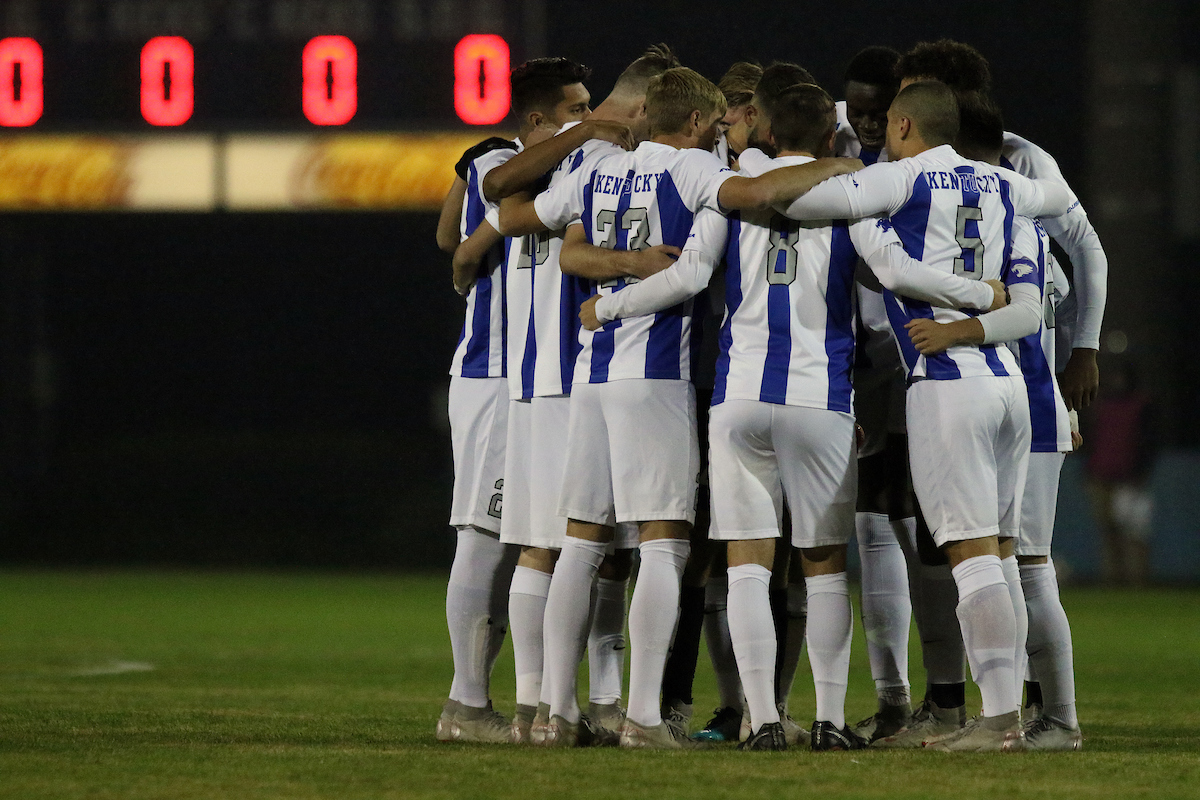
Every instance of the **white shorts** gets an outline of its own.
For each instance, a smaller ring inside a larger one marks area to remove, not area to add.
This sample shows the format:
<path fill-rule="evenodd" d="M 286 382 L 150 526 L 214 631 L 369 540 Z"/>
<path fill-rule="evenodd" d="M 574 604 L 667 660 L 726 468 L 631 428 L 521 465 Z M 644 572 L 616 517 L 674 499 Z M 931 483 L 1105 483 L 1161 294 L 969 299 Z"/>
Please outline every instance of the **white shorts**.
<path fill-rule="evenodd" d="M 504 477 L 504 505 L 500 531 L 500 541 L 506 544 L 534 545 L 531 527 L 531 494 L 533 485 L 532 468 L 531 420 L 532 416 L 531 401 L 518 399 L 509 401 Z"/>
<path fill-rule="evenodd" d="M 1025 489 L 1022 497 L 1020 531 L 1016 552 L 1018 556 L 1050 556 L 1060 476 L 1066 453 L 1051 453 L 1035 452 L 1030 454 Z"/>
<path fill-rule="evenodd" d="M 914 488 L 923 513 L 937 545 L 991 536 L 1016 537 L 1019 532 L 1022 500 L 1031 445 L 1030 417 L 1025 382 L 1014 376 L 987 376 L 944 380 L 920 380 L 908 388 L 907 405 L 910 463 Z"/>
<path fill-rule="evenodd" d="M 694 522 L 699 466 L 694 387 L 687 380 L 629 379 L 597 384 L 575 384 L 572 392 L 567 447 L 567 458 L 558 513 L 579 521 L 612 526 L 616 523 L 673 520 Z"/>
<path fill-rule="evenodd" d="M 804 548 L 846 544 L 854 533 L 857 478 L 854 417 L 842 412 L 733 399 L 713 407 L 710 413 L 710 472 L 713 525 L 709 537 L 715 540 L 750 540 L 779 537 L 783 501 L 786 496 L 792 519 L 792 546 Z"/>
<path fill-rule="evenodd" d="M 467 378 L 451 376 L 448 403 L 455 476 L 450 521 L 451 525 L 460 528 L 469 526 L 499 534 L 503 499 L 506 436 L 509 405 L 507 378 Z"/>

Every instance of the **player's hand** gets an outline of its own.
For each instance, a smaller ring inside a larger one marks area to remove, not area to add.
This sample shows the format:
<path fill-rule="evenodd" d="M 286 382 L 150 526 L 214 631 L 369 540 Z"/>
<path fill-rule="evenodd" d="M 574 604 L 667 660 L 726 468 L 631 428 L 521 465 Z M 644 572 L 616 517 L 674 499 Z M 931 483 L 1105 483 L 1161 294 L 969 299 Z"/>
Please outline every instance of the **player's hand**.
<path fill-rule="evenodd" d="M 609 120 L 589 120 L 584 123 L 591 127 L 591 138 L 608 141 L 621 147 L 626 150 L 634 150 L 637 145 L 631 130 L 627 125 Z"/>
<path fill-rule="evenodd" d="M 988 310 L 993 311 L 1003 308 L 1008 305 L 1008 295 L 1007 288 L 1002 281 L 998 280 L 991 279 L 983 281 L 993 288 L 993 300 Z"/>
<path fill-rule="evenodd" d="M 535 145 L 553 138 L 559 131 L 559 126 L 552 122 L 543 119 L 530 133 L 523 141 L 526 148 L 535 146 Z"/>
<path fill-rule="evenodd" d="M 1077 451 L 1083 446 L 1083 436 L 1077 431 L 1071 431 L 1072 453 Z"/>
<path fill-rule="evenodd" d="M 676 262 L 682 251 L 677 247 L 666 245 L 656 245 L 640 252 L 630 271 L 631 275 L 640 279 L 644 279 L 669 267 Z"/>
<path fill-rule="evenodd" d="M 920 318 L 911 321 L 905 325 L 914 346 L 923 355 L 934 355 L 942 352 L 957 344 L 957 340 L 949 330 L 948 326 L 930 319 Z"/>
<path fill-rule="evenodd" d="M 460 296 L 465 298 L 469 293 L 474 283 L 474 281 L 462 285 L 456 280 L 453 284 L 455 292 Z"/>
<path fill-rule="evenodd" d="M 855 435 L 856 449 L 860 451 L 862 450 L 866 443 L 866 434 L 865 430 L 861 425 L 856 423 L 855 426 Z"/>
<path fill-rule="evenodd" d="M 602 325 L 597 316 L 595 308 L 600 296 L 597 294 L 584 301 L 579 312 L 579 317 L 584 328 L 590 331 L 598 330 Z"/>
<path fill-rule="evenodd" d="M 1064 371 L 1059 375 L 1059 386 L 1068 410 L 1079 410 L 1091 404 L 1096 399 L 1099 383 L 1099 371 L 1096 359 L 1096 350 L 1078 348 L 1073 350 Z"/>

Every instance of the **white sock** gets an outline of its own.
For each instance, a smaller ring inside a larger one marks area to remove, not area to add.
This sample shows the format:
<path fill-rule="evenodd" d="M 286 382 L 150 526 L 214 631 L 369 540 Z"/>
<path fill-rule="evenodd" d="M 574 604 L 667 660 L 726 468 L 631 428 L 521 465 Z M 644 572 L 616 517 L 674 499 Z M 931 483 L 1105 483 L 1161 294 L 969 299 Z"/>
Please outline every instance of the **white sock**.
<path fill-rule="evenodd" d="M 984 717 L 992 717 L 1018 710 L 1014 664 L 1016 633 L 1015 613 L 999 557 L 986 555 L 966 559 L 952 570 L 959 593 L 957 612 L 961 625 L 963 640 L 973 678 L 980 689 Z"/>
<path fill-rule="evenodd" d="M 678 539 L 655 539 L 639 545 L 640 565 L 629 611 L 630 663 L 628 718 L 639 725 L 652 727 L 661 723 L 660 698 L 663 672 L 678 616 L 681 579 L 690 548 L 689 541 Z"/>
<path fill-rule="evenodd" d="M 718 691 L 720 706 L 742 710 L 742 687 L 729 631 L 727 607 L 728 578 L 724 575 L 710 577 L 706 586 L 704 627 L 706 643 L 713 669 Z"/>
<path fill-rule="evenodd" d="M 757 732 L 762 725 L 780 721 L 775 701 L 775 672 L 777 644 L 769 597 L 770 569 L 757 564 L 728 567 L 729 627 L 738 668 L 748 707 L 753 732 Z"/>
<path fill-rule="evenodd" d="M 856 517 L 856 530 L 862 570 L 862 622 L 867 643 L 868 654 L 877 693 L 880 697 L 908 699 L 908 642 L 912 605 L 909 592 L 905 556 L 889 519 L 883 514 L 858 513 Z"/>
<path fill-rule="evenodd" d="M 593 603 L 592 625 L 588 640 L 589 664 L 589 700 L 598 704 L 612 704 L 621 700 L 626 646 L 625 633 L 627 580 L 615 580 L 599 578 Z"/>
<path fill-rule="evenodd" d="M 447 587 L 446 611 L 454 664 L 454 676 L 449 696 L 452 700 L 474 707 L 485 707 L 489 704 L 488 687 L 491 667 L 507 623 L 507 613 L 493 617 L 496 610 L 493 596 L 498 585 L 507 587 L 511 574 L 506 566 L 512 562 L 507 557 L 510 549 L 495 537 L 471 528 L 458 530 L 455 556 Z"/>
<path fill-rule="evenodd" d="M 964 683 L 965 679 L 964 650 L 960 623 L 955 611 L 959 594 L 949 565 L 929 566 L 922 565 L 919 570 L 920 601 L 914 610 L 918 612 L 917 621 L 922 646 L 923 660 L 929 683 L 944 684 Z"/>
<path fill-rule="evenodd" d="M 776 688 L 776 702 L 786 711 L 788 707 L 788 701 L 802 654 L 806 635 L 807 605 L 807 595 L 804 583 L 789 583 L 787 590 L 787 630 L 784 656 L 781 663 L 778 684 Z"/>
<path fill-rule="evenodd" d="M 543 697 L 549 698 L 550 712 L 572 723 L 579 723 L 580 712 L 576 690 L 577 671 L 587 642 L 591 606 L 592 586 L 607 549 L 607 545 L 567 536 L 554 571 L 548 594 L 544 618 L 543 634 L 544 648 Z"/>
<path fill-rule="evenodd" d="M 529 567 L 516 566 L 509 594 L 509 609 L 516 678 L 516 701 L 517 705 L 536 706 L 540 700 L 543 671 L 543 625 L 547 597 L 552 579 L 551 575 Z"/>
<path fill-rule="evenodd" d="M 846 572 L 806 577 L 809 622 L 807 634 L 808 651 L 816 692 L 816 721 L 829 721 L 839 730 L 845 727 L 844 706 L 847 686 L 853 623 L 853 615 Z"/>
<path fill-rule="evenodd" d="M 1014 686 L 1018 703 L 1023 694 L 1024 680 L 1028 659 L 1026 647 L 1029 625 L 1029 618 L 1017 560 L 1015 555 L 1000 561 L 1009 590 L 1010 598 L 1014 608 L 1016 627 L 1016 647 L 1014 653 Z"/>
<path fill-rule="evenodd" d="M 1043 564 L 1029 564 L 1020 566 L 1021 579 L 1029 614 L 1029 632 L 1027 644 L 1030 668 L 1040 682 L 1044 701 L 1043 714 L 1071 728 L 1079 727 L 1076 711 L 1072 637 L 1068 620 L 1061 603 L 1058 584 L 1053 562 Z"/>

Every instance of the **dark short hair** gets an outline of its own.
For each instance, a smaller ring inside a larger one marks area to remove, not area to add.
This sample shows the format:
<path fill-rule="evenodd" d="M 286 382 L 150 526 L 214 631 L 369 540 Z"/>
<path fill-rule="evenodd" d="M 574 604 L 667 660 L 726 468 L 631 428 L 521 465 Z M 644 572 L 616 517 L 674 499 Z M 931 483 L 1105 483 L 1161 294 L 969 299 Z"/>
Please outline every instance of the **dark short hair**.
<path fill-rule="evenodd" d="M 762 110 L 769 116 L 773 116 L 775 103 L 779 95 L 785 90 L 792 86 L 799 84 L 811 84 L 816 85 L 816 81 L 810 72 L 804 68 L 793 63 L 783 62 L 774 62 L 764 70 L 755 90 L 755 94 L 761 102 Z"/>
<path fill-rule="evenodd" d="M 614 89 L 631 94 L 644 94 L 651 78 L 661 75 L 668 70 L 682 66 L 680 61 L 670 46 L 664 43 L 658 43 L 647 48 L 645 52 L 626 67 L 617 80 Z"/>
<path fill-rule="evenodd" d="M 955 144 L 956 150 L 965 157 L 990 162 L 999 154 L 1003 147 L 1004 124 L 1002 114 L 997 104 L 985 95 L 976 93 L 959 96 L 960 122 L 958 135 Z"/>
<path fill-rule="evenodd" d="M 565 58 L 538 58 L 521 64 L 511 72 L 511 107 L 518 119 L 533 111 L 549 112 L 563 99 L 562 87 L 586 81 L 591 75 L 590 68 Z"/>
<path fill-rule="evenodd" d="M 892 104 L 893 109 L 911 120 L 921 138 L 930 146 L 956 143 L 959 127 L 959 107 L 954 91 L 944 84 L 936 81 L 924 81 L 911 84 L 898 93 Z"/>
<path fill-rule="evenodd" d="M 752 62 L 737 62 L 732 65 L 718 83 L 718 87 L 723 93 L 730 108 L 744 106 L 750 102 L 763 73 L 763 69 L 759 64 Z"/>
<path fill-rule="evenodd" d="M 898 60 L 896 67 L 897 79 L 914 78 L 940 81 L 957 92 L 974 92 L 989 93 L 991 89 L 990 67 L 985 57 L 975 48 L 970 45 L 948 39 L 942 39 L 935 42 L 921 42 Z"/>
<path fill-rule="evenodd" d="M 881 87 L 895 91 L 899 84 L 899 78 L 896 74 L 896 65 L 901 57 L 899 52 L 889 47 L 881 46 L 870 46 L 860 51 L 852 58 L 845 72 L 845 82 L 856 82 Z"/>
<path fill-rule="evenodd" d="M 813 84 L 797 84 L 786 89 L 775 99 L 775 107 L 771 117 L 771 132 L 778 150 L 803 151 L 816 154 L 837 124 L 836 106 L 833 99 L 825 90 Z"/>

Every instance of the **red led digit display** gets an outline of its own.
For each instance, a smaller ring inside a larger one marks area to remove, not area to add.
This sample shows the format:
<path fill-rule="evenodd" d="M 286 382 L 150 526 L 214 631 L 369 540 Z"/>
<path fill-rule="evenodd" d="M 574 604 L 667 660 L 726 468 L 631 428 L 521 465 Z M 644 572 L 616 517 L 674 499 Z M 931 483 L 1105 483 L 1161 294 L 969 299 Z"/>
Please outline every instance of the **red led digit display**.
<path fill-rule="evenodd" d="M 0 125 L 8 127 L 24 127 L 32 125 L 43 115 L 43 52 L 37 41 L 31 38 L 14 38 L 0 39 Z"/>
<path fill-rule="evenodd" d="M 511 99 L 509 46 L 501 36 L 490 34 L 472 34 L 461 39 L 455 48 L 454 61 L 455 89 L 454 98 L 455 110 L 461 120 L 472 125 L 488 125 L 500 122 L 509 112 Z"/>
<path fill-rule="evenodd" d="M 345 36 L 329 35 L 314 37 L 305 47 L 303 53 L 303 81 L 302 102 L 304 114 L 309 121 L 317 125 L 341 125 L 351 120 L 357 111 L 357 51 L 352 41 Z"/>
<path fill-rule="evenodd" d="M 141 54 L 141 112 L 144 119 L 152 125 L 161 126 L 178 126 L 187 121 L 192 115 L 194 107 L 194 53 L 191 45 L 185 38 L 173 36 L 153 37 L 143 48 Z"/>

